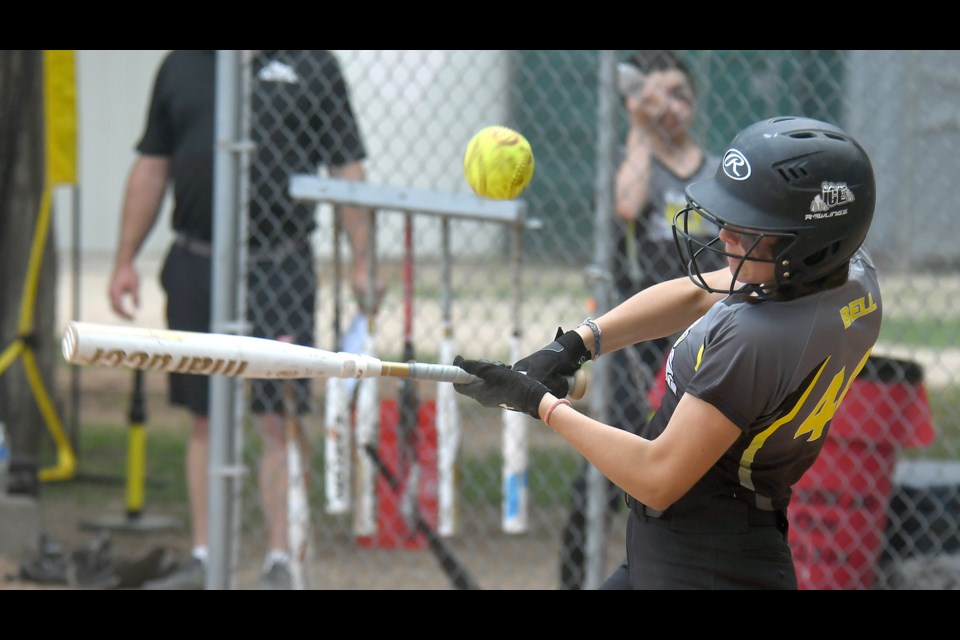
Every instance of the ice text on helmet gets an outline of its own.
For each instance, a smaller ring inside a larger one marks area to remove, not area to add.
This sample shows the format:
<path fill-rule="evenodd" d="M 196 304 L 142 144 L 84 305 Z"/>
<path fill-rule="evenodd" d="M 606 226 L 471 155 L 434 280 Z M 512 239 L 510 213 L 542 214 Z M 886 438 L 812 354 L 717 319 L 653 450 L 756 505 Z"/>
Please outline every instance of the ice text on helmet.
<path fill-rule="evenodd" d="M 856 198 L 845 182 L 837 182 L 823 181 L 821 185 L 821 193 L 814 197 L 810 205 L 810 214 L 805 215 L 804 220 L 832 218 L 848 214 L 848 209 L 836 210 L 831 210 L 835 207 L 842 206 L 854 202 Z"/>

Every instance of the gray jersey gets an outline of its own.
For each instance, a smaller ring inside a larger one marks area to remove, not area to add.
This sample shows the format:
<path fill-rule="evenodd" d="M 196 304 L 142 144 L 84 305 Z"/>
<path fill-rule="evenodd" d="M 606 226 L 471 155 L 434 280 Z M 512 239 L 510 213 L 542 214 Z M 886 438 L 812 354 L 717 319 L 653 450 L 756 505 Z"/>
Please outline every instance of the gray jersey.
<path fill-rule="evenodd" d="M 685 392 L 714 406 L 743 431 L 741 437 L 688 493 L 670 508 L 674 513 L 685 512 L 717 496 L 738 496 L 763 509 L 782 509 L 790 502 L 791 487 L 816 460 L 829 431 L 831 419 L 848 389 L 865 364 L 877 340 L 881 323 L 882 305 L 875 267 L 868 253 L 862 249 L 851 259 L 849 279 L 843 286 L 787 301 L 760 301 L 745 295 L 732 295 L 719 302 L 677 339 L 667 359 L 666 392 L 660 410 L 640 434 L 652 439 L 662 432 Z"/>
<path fill-rule="evenodd" d="M 679 210 L 686 206 L 687 202 L 684 190 L 688 184 L 713 177 L 719 163 L 719 157 L 709 152 L 705 152 L 702 162 L 693 174 L 687 177 L 680 177 L 668 168 L 657 157 L 651 157 L 647 204 L 641 213 L 643 233 L 649 240 L 665 242 L 672 247 L 674 242 L 672 230 L 673 219 Z M 717 231 L 715 227 L 696 215 L 690 222 L 692 234 L 700 236 L 713 237 Z"/>
<path fill-rule="evenodd" d="M 614 258 L 614 280 L 619 292 L 623 298 L 654 284 L 684 275 L 686 271 L 678 257 L 672 230 L 673 218 L 687 203 L 684 190 L 688 184 L 713 177 L 720 159 L 712 153 L 705 153 L 702 163 L 691 176 L 681 177 L 674 173 L 655 157 L 651 157 L 647 202 L 638 214 L 635 224 L 630 225 L 617 218 L 620 234 Z M 707 238 L 716 236 L 717 228 L 697 215 L 690 217 L 690 233 Z M 722 267 L 722 262 L 716 261 L 716 268 Z M 631 241 L 634 249 L 630 248 Z"/>

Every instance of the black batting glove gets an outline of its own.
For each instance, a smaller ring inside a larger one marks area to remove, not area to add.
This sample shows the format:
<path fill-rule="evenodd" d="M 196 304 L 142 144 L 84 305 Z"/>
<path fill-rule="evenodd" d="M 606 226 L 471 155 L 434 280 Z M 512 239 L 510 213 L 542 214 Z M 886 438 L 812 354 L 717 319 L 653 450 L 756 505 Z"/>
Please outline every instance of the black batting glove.
<path fill-rule="evenodd" d="M 453 361 L 454 365 L 475 376 L 480 377 L 480 381 L 454 385 L 454 389 L 459 393 L 475 400 L 485 407 L 493 408 L 498 407 L 525 413 L 539 420 L 539 405 L 545 394 L 549 391 L 547 387 L 535 379 L 500 362 L 493 362 L 485 360 L 467 360 L 458 354 Z"/>
<path fill-rule="evenodd" d="M 563 332 L 562 328 L 558 328 L 554 341 L 530 355 L 517 361 L 513 366 L 513 370 L 526 372 L 528 376 L 542 382 L 557 398 L 565 398 L 569 392 L 568 378 L 581 368 L 582 364 L 591 358 L 591 353 L 586 348 L 580 335 L 574 330 Z"/>

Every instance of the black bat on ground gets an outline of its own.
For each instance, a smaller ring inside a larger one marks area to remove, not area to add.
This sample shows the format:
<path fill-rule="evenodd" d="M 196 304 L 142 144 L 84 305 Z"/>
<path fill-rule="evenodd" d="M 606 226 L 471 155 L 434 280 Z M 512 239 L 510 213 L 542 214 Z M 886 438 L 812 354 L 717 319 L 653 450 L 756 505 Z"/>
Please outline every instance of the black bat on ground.
<path fill-rule="evenodd" d="M 454 588 L 460 590 L 481 590 L 470 573 L 461 563 L 432 527 L 423 518 L 418 507 L 414 504 L 409 515 L 413 522 L 408 524 L 424 535 L 428 542 L 430 548 L 445 574 L 449 579 Z M 381 458 L 375 446 L 369 444 L 364 447 L 370 458 L 393 490 L 397 491 L 400 486 L 400 482 Z"/>

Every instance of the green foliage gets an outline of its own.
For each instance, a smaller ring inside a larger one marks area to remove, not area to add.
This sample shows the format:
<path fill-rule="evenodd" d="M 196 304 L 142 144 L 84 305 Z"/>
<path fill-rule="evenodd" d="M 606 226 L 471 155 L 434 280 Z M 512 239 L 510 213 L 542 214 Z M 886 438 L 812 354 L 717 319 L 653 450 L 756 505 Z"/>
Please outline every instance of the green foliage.
<path fill-rule="evenodd" d="M 956 347 L 956 336 L 960 335 L 960 318 L 940 317 L 907 317 L 885 318 L 881 327 L 880 342 L 938 349 Z"/>
<path fill-rule="evenodd" d="M 904 457 L 911 458 L 938 459 L 956 459 L 957 453 L 960 449 L 960 415 L 956 409 L 960 404 L 960 387 L 953 386 L 934 389 L 928 389 L 928 397 L 933 421 L 937 435 L 936 439 L 930 446 L 906 451 Z"/>
<path fill-rule="evenodd" d="M 546 450 L 532 448 L 529 453 L 528 488 L 530 505 L 539 508 L 563 506 L 568 497 L 568 488 L 572 482 L 581 464 L 581 457 L 570 452 L 561 452 L 554 449 Z M 460 464 L 461 478 L 468 479 L 461 483 L 463 504 L 498 504 L 501 499 L 501 490 L 503 459 L 499 453 L 491 453 L 483 457 L 463 459 Z"/>
<path fill-rule="evenodd" d="M 44 483 L 41 489 L 43 498 L 71 500 L 80 506 L 95 505 L 117 499 L 124 501 L 127 483 L 128 448 L 130 435 L 129 428 L 114 424 L 86 423 L 81 426 L 77 453 L 78 471 L 74 479 Z M 168 429 L 152 430 L 146 426 L 146 477 L 144 489 L 145 505 L 186 510 L 187 492 L 184 470 L 186 443 L 185 437 Z M 40 463 L 43 468 L 55 464 L 54 452 L 43 450 L 40 456 Z"/>

